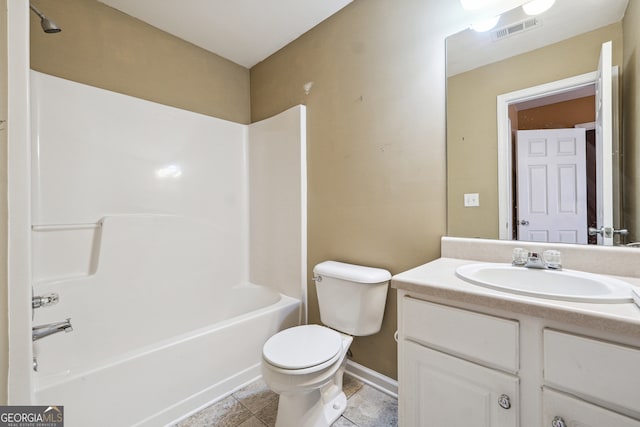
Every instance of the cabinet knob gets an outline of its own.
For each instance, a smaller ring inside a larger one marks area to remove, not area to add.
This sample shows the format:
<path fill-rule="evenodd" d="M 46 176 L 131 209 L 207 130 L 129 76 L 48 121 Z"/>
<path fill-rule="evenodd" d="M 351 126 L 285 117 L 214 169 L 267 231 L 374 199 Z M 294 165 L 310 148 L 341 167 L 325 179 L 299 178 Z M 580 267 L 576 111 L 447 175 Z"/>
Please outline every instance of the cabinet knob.
<path fill-rule="evenodd" d="M 505 394 L 503 394 L 499 397 L 498 402 L 499 406 L 503 408 L 504 409 L 509 409 L 511 408 L 510 397 Z"/>
<path fill-rule="evenodd" d="M 551 423 L 552 427 L 567 427 L 567 425 L 561 416 L 557 416 L 555 417 L 554 417 Z"/>

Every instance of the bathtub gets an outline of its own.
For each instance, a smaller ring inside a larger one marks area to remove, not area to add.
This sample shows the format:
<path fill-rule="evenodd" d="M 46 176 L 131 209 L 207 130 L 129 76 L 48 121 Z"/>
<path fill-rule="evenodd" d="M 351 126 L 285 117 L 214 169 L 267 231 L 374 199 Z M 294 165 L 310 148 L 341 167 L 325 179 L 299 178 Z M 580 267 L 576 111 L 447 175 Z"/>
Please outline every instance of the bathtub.
<path fill-rule="evenodd" d="M 300 301 L 274 292 L 262 286 L 247 283 L 234 287 L 227 304 L 231 317 L 193 331 L 179 335 L 103 360 L 96 366 L 86 365 L 80 369 L 67 369 L 60 371 L 44 367 L 35 374 L 35 404 L 49 405 L 64 405 L 66 427 L 156 426 L 168 424 L 218 399 L 259 376 L 262 345 L 276 331 L 299 324 Z M 64 337 L 64 333 L 50 338 L 50 344 L 56 337 L 60 342 Z"/>

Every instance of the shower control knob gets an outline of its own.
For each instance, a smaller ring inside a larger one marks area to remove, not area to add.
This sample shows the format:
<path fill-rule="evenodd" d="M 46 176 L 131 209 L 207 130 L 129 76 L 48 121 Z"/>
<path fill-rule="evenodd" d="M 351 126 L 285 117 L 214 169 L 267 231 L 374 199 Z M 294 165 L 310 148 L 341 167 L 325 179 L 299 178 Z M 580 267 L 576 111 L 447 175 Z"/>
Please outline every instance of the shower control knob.
<path fill-rule="evenodd" d="M 510 397 L 505 394 L 503 394 L 499 397 L 498 402 L 499 406 L 503 408 L 504 409 L 509 409 L 511 408 Z"/>
<path fill-rule="evenodd" d="M 561 416 L 557 416 L 555 417 L 554 417 L 551 423 L 551 426 L 554 427 L 567 427 L 567 425 Z"/>
<path fill-rule="evenodd" d="M 36 296 L 32 297 L 32 308 L 34 309 L 42 307 L 45 307 L 57 304 L 59 301 L 59 295 L 56 293 L 53 293 L 40 296 Z"/>

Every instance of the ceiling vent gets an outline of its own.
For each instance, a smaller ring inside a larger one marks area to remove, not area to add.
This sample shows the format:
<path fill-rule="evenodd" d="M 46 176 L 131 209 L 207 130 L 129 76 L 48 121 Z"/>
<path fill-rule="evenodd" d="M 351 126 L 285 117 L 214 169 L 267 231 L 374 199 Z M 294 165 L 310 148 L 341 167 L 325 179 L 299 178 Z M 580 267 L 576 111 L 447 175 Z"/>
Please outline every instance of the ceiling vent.
<path fill-rule="evenodd" d="M 498 41 L 526 31 L 541 27 L 542 24 L 539 18 L 529 18 L 510 25 L 493 31 L 492 33 L 492 41 Z"/>

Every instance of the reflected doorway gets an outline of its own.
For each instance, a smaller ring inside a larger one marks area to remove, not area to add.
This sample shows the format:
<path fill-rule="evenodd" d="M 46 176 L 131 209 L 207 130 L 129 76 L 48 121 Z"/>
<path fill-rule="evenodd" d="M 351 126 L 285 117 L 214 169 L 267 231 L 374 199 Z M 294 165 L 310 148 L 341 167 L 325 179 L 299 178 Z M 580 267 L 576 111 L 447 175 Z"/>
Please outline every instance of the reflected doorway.
<path fill-rule="evenodd" d="M 513 200 L 512 220 L 513 224 L 511 240 L 519 240 L 591 244 L 597 244 L 596 236 L 588 236 L 587 227 L 597 227 L 596 210 L 595 84 L 590 84 L 561 93 L 520 102 L 514 102 L 509 105 L 509 118 L 511 125 L 512 178 Z"/>

